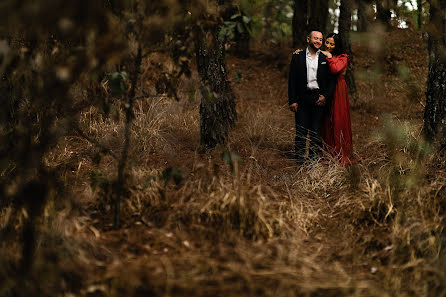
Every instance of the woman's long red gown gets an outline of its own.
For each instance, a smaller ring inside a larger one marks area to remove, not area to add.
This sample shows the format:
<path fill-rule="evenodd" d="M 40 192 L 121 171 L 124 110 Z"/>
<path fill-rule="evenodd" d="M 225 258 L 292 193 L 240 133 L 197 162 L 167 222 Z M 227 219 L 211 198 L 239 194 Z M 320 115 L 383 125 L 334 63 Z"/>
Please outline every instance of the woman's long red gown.
<path fill-rule="evenodd" d="M 327 151 L 332 155 L 339 160 L 340 164 L 344 166 L 351 163 L 352 153 L 353 151 L 351 125 L 349 107 L 348 89 L 345 80 L 345 74 L 349 61 L 349 57 L 346 53 L 326 59 L 328 63 L 331 73 L 338 75 L 337 76 L 337 82 L 333 98 L 330 103 L 328 110 L 327 116 L 325 117 L 322 129 L 322 137 L 325 143 Z"/>

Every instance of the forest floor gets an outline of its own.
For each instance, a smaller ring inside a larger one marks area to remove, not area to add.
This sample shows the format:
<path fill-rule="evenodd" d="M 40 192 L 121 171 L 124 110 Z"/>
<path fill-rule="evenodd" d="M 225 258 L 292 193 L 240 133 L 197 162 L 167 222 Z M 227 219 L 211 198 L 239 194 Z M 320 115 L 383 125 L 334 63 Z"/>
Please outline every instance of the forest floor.
<path fill-rule="evenodd" d="M 441 270 L 444 208 L 440 206 L 446 194 L 443 189 L 446 179 L 444 160 L 425 155 L 422 132 L 428 57 L 426 44 L 417 30 L 395 30 L 388 33 L 351 36 L 358 97 L 351 105 L 351 118 L 355 153 L 363 161 L 345 168 L 330 159 L 297 167 L 292 158 L 294 132 L 294 117 L 287 106 L 287 86 L 288 66 L 293 49 L 286 47 L 253 50 L 247 60 L 227 56 L 227 70 L 236 98 L 238 121 L 231 133 L 228 147 L 204 153 L 199 151 L 199 122 L 196 73 L 179 84 L 179 102 L 163 97 L 137 102 L 126 196 L 122 207 L 122 228 L 112 229 L 114 186 L 111 181 L 116 175 L 117 164 L 109 155 L 99 155 L 99 149 L 84 139 L 75 136 L 67 138 L 48 158 L 48 165 L 58 168 L 72 198 L 71 203 L 48 206 L 46 216 L 52 226 L 42 233 L 33 279 L 38 285 L 27 284 L 44 296 L 444 296 L 446 281 Z M 116 152 L 120 152 L 122 123 L 105 118 L 95 109 L 84 110 L 80 119 L 89 135 Z M 143 86 L 150 90 L 163 66 L 152 56 L 145 66 Z M 228 149 L 238 156 L 229 166 L 221 156 Z M 10 248 L 5 255 L 17 260 L 17 249 Z M 9 291 L 4 288 L 0 296 L 7 296 Z M 181 177 L 177 185 L 172 180 Z"/>

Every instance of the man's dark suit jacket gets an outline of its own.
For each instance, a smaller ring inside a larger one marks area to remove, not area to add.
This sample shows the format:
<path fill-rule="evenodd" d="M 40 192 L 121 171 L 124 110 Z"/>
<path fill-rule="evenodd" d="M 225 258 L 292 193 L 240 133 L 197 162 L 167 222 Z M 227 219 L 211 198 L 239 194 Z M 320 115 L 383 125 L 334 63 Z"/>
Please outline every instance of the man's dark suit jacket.
<path fill-rule="evenodd" d="M 305 103 L 314 105 L 316 101 L 308 103 L 308 99 L 304 101 L 304 94 L 307 88 L 307 78 L 306 55 L 306 49 L 297 54 L 293 54 L 290 66 L 288 88 L 289 105 L 296 103 L 300 104 Z M 321 94 L 325 96 L 326 100 L 326 107 L 331 100 L 336 84 L 336 77 L 330 73 L 325 54 L 319 53 L 317 76 L 317 80 Z"/>

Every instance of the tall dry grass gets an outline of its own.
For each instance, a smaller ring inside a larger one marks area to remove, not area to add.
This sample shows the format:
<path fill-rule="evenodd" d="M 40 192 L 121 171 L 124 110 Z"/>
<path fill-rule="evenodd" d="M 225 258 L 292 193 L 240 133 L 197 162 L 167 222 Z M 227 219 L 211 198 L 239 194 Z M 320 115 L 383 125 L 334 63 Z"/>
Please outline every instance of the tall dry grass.
<path fill-rule="evenodd" d="M 366 149 L 370 154 L 360 162 L 349 167 L 342 167 L 331 157 L 297 166 L 290 159 L 294 134 L 293 123 L 285 107 L 261 106 L 240 114 L 239 122 L 228 147 L 204 154 L 198 152 L 199 130 L 198 102 L 160 97 L 140 99 L 135 106 L 127 187 L 122 208 L 123 229 L 111 230 L 111 202 L 113 189 L 110 182 L 117 178 L 116 160 L 101 151 L 105 147 L 118 156 L 122 149 L 124 120 L 122 107 L 116 105 L 117 117 L 107 117 L 95 108 L 84 110 L 78 120 L 89 141 L 75 134 L 65 138 L 47 157 L 47 164 L 61 169 L 72 203 L 60 204 L 55 196 L 48 204 L 39 228 L 40 232 L 35 266 L 28 281 L 21 283 L 16 278 L 21 246 L 19 237 L 24 213 L 6 208 L 0 215 L 0 230 L 10 230 L 1 242 L 0 257 L 0 296 L 9 296 L 16 291 L 23 295 L 62 296 L 445 296 L 445 274 L 444 234 L 446 165 L 444 157 L 431 151 L 422 139 L 419 126 L 394 122 L 370 140 Z M 232 149 L 242 157 L 240 161 L 233 159 L 232 167 L 222 160 L 221 153 Z M 181 179 L 176 183 L 166 173 L 165 168 L 176 166 Z"/>
<path fill-rule="evenodd" d="M 190 168 L 182 168 L 182 181 L 176 184 L 163 175 L 163 167 L 154 168 L 147 162 L 138 162 L 157 150 L 176 149 L 169 141 L 170 133 L 197 129 L 196 119 L 187 116 L 182 119 L 174 110 L 175 102 L 163 100 L 138 102 L 132 131 L 134 148 L 127 195 L 123 203 L 124 230 L 108 232 L 111 213 L 104 206 L 104 197 L 98 189 L 91 191 L 84 174 L 75 175 L 80 180 L 77 185 L 90 195 L 88 206 L 73 206 L 57 210 L 57 204 L 49 204 L 43 222 L 33 279 L 47 281 L 40 290 L 43 296 L 64 292 L 76 296 L 102 295 L 207 296 L 231 295 L 245 296 L 443 296 L 445 280 L 443 269 L 444 188 L 446 175 L 432 170 L 439 158 L 429 154 L 429 149 L 422 141 L 418 128 L 404 123 L 399 126 L 394 123 L 369 142 L 370 147 L 379 148 L 372 156 L 348 168 L 341 167 L 331 158 L 308 163 L 300 167 L 290 166 L 278 172 L 272 186 L 260 182 L 271 177 L 265 173 L 265 164 L 251 159 L 238 161 L 232 168 L 220 159 L 217 152 L 207 159 L 196 153 Z M 271 127 L 262 132 L 257 121 L 241 119 L 246 136 L 238 141 L 251 144 L 246 150 L 253 152 L 264 150 L 265 140 L 293 139 L 271 113 L 259 113 L 263 123 L 268 121 Z M 121 145 L 122 120 L 114 121 L 89 110 L 80 119 L 91 137 L 118 153 Z M 10 239 L 2 243 L 3 275 L 20 260 L 20 242 Z M 111 160 L 77 170 L 100 170 L 106 179 L 112 179 L 115 173 Z M 20 229 L 20 216 L 13 218 L 6 209 L 2 214 L 1 225 Z M 48 164 L 57 164 L 67 158 L 66 154 L 53 154 Z M 91 143 L 75 141 L 72 145 L 82 145 L 87 152 L 96 148 Z M 17 284 L 7 277 L 3 297 Z M 66 139 L 63 152 L 69 151 L 70 139 Z M 29 284 L 29 293 L 38 289 Z M 60 262 L 47 262 L 52 257 Z M 269 136 L 274 130 L 279 135 Z"/>

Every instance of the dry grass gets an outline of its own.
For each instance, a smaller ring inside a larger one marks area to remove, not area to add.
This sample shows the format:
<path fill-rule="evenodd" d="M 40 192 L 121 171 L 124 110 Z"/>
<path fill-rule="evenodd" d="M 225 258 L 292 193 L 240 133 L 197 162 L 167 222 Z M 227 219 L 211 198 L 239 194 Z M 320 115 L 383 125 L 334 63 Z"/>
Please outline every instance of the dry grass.
<path fill-rule="evenodd" d="M 281 192 L 251 182 L 249 164 L 240 164 L 239 172 L 226 172 L 229 168 L 219 162 L 196 163 L 181 185 L 165 184 L 160 172 L 134 166 L 132 170 L 132 187 L 124 206 L 126 228 L 117 232 L 104 230 L 100 219 L 95 221 L 90 217 L 68 217 L 66 212 L 56 214 L 52 224 L 41 237 L 41 242 L 47 241 L 48 247 L 40 249 L 35 271 L 40 273 L 52 267 L 64 271 L 86 269 L 86 275 L 96 275 L 88 278 L 78 275 L 80 287 L 69 284 L 67 290 L 76 296 L 88 296 L 93 293 L 108 296 L 171 295 L 218 296 L 223 295 L 260 296 L 430 296 L 431 292 L 443 288 L 444 275 L 437 265 L 440 257 L 444 196 L 442 192 L 446 176 L 437 175 L 429 179 L 419 179 L 416 186 L 398 190 L 390 183 L 394 172 L 388 168 L 400 168 L 390 161 L 396 159 L 389 154 L 386 161 L 374 160 L 382 165 L 372 170 L 363 165 L 358 165 L 359 185 L 355 190 L 350 183 L 351 170 L 341 167 L 332 161 L 309 164 L 289 174 L 293 182 L 279 181 L 285 190 Z M 60 255 L 71 256 L 72 261 L 62 261 L 63 267 L 45 263 L 48 255 Z M 54 246 L 48 236 L 64 241 L 64 246 Z M 58 284 L 58 276 L 45 274 L 50 281 Z M 389 152 L 405 150 L 396 145 Z M 51 292 L 51 288 L 45 288 L 44 293 Z M 11 262 L 18 257 L 8 256 Z M 381 144 L 386 149 L 391 147 Z"/>
<path fill-rule="evenodd" d="M 275 149 L 279 150 L 284 147 L 289 146 L 289 133 L 290 131 L 288 123 L 284 124 L 282 118 L 284 114 L 284 108 L 281 106 L 273 109 L 265 109 L 265 108 L 247 112 L 242 118 L 243 122 L 243 134 L 248 140 L 251 146 L 258 147 L 265 147 L 271 149 Z"/>
<path fill-rule="evenodd" d="M 444 237 L 446 159 L 440 154 L 432 155 L 429 147 L 423 142 L 419 122 L 395 120 L 382 128 L 372 126 L 379 132 L 367 137 L 364 128 L 361 147 L 362 161 L 346 168 L 329 157 L 297 167 L 290 158 L 294 131 L 292 117 L 283 105 L 263 98 L 262 105 L 247 100 L 242 102 L 242 111 L 228 147 L 242 157 L 232 168 L 221 159 L 223 148 L 204 154 L 198 153 L 199 135 L 198 103 L 185 100 L 177 102 L 167 97 L 141 99 L 136 105 L 127 183 L 122 205 L 123 228 L 111 230 L 113 182 L 116 178 L 116 160 L 101 151 L 100 147 L 76 135 L 67 137 L 47 157 L 47 165 L 59 169 L 72 203 L 54 196 L 49 202 L 39 225 L 39 237 L 34 269 L 26 282 L 19 283 L 20 241 L 24 215 L 20 210 L 4 209 L 0 215 L 0 227 L 5 236 L 0 249 L 0 296 L 9 296 L 15 291 L 22 295 L 59 296 L 378 296 L 446 296 Z M 94 108 L 83 111 L 79 120 L 84 133 L 119 156 L 122 148 L 124 118 L 118 105 L 116 118 L 106 117 Z M 268 68 L 266 80 L 272 84 L 270 90 L 282 90 L 285 83 L 281 73 Z M 260 82 L 243 81 L 235 87 L 240 94 L 253 93 L 252 85 Z M 164 170 L 169 167 L 177 169 L 182 176 L 178 184 L 167 178 Z M 371 126 L 378 115 L 361 109 L 352 115 L 365 117 Z"/>

